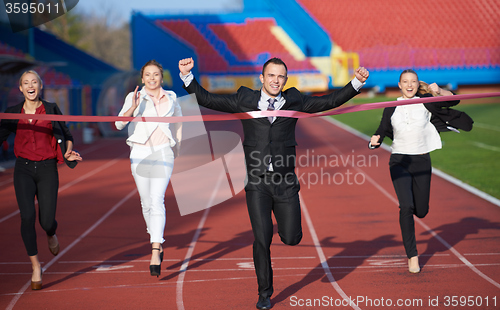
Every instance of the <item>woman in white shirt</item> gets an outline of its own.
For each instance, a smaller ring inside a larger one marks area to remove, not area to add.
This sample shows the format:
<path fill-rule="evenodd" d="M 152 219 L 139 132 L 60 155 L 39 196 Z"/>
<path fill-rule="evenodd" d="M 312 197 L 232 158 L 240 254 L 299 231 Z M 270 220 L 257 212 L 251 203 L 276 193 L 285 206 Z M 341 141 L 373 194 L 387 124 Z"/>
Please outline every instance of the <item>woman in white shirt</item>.
<path fill-rule="evenodd" d="M 130 158 L 131 162 L 131 169 L 140 197 L 143 215 L 152 246 L 152 254 L 150 264 L 150 275 L 159 277 L 161 271 L 161 263 L 163 259 L 163 249 L 161 245 L 164 241 L 163 237 L 166 220 L 166 214 L 164 202 L 164 196 L 173 170 L 174 160 L 178 153 L 180 145 L 182 128 L 180 123 L 172 124 L 161 122 L 126 122 L 118 121 L 114 123 L 118 130 L 122 130 L 129 124 L 128 128 L 129 136 L 126 142 L 131 148 Z M 177 101 L 176 94 L 171 91 L 167 91 L 162 88 L 163 78 L 163 67 L 154 60 L 150 60 L 141 68 L 141 78 L 144 85 L 139 92 L 137 86 L 135 91 L 128 94 L 118 116 L 152 117 L 182 116 L 181 109 Z"/>
<path fill-rule="evenodd" d="M 384 109 L 383 116 L 379 127 L 369 143 L 369 147 L 373 149 L 379 147 L 386 135 L 393 140 L 391 147 L 392 151 L 389 164 L 391 177 L 399 202 L 400 213 L 399 220 L 402 234 L 403 242 L 408 259 L 410 273 L 420 273 L 416 244 L 413 214 L 422 219 L 428 213 L 431 175 L 431 162 L 429 153 L 442 147 L 440 136 L 437 128 L 442 128 L 436 123 L 448 124 L 448 119 L 444 120 L 437 117 L 443 107 L 449 112 L 448 107 L 458 104 L 459 100 L 433 103 L 403 105 Z M 443 90 L 435 83 L 428 85 L 420 81 L 415 71 L 409 69 L 401 73 L 398 85 L 403 95 L 397 99 L 403 100 L 423 97 L 453 95 L 451 91 Z M 455 130 L 457 129 L 444 125 L 445 130 Z M 452 109 L 453 115 L 463 113 Z M 464 128 L 469 130 L 473 127 L 470 119 L 470 128 Z"/>

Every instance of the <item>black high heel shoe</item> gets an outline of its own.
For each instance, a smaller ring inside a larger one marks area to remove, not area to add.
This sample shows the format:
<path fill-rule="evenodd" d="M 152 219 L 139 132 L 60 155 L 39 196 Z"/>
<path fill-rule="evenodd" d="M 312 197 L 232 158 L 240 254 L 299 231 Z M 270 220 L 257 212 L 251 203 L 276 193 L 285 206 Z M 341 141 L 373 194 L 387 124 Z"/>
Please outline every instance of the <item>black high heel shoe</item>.
<path fill-rule="evenodd" d="M 162 249 L 157 248 L 153 248 L 152 250 L 156 250 L 161 251 L 160 254 L 160 264 L 158 265 L 150 265 L 150 272 L 151 276 L 157 276 L 161 275 L 161 264 L 163 260 L 163 256 L 164 252 L 160 250 Z"/>

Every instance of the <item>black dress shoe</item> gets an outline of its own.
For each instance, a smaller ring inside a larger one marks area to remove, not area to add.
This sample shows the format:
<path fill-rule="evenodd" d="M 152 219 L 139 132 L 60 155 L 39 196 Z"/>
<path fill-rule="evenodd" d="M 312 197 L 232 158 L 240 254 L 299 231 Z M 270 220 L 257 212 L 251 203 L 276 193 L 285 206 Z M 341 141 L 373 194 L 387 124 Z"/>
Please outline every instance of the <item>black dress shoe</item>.
<path fill-rule="evenodd" d="M 256 305 L 256 308 L 259 309 L 271 309 L 271 302 L 269 297 L 265 298 L 263 297 L 259 297 L 259 299 Z"/>
<path fill-rule="evenodd" d="M 60 250 L 60 246 L 56 235 L 55 234 L 52 236 L 47 236 L 49 243 L 48 242 L 50 252 L 55 256 L 57 256 Z"/>

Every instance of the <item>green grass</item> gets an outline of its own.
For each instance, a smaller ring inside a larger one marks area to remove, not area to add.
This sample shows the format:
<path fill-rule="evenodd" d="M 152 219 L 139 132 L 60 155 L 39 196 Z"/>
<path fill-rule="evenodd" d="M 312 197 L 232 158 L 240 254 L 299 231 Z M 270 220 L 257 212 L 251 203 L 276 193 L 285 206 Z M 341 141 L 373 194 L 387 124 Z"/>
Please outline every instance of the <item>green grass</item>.
<path fill-rule="evenodd" d="M 441 138 L 443 142 L 443 148 L 432 152 L 431 156 L 433 167 L 438 169 L 458 179 L 495 197 L 500 199 L 500 121 L 500 98 L 497 103 L 483 104 L 468 104 L 464 101 L 454 108 L 465 112 L 474 119 L 474 128 L 469 132 L 463 132 L 459 134 L 452 132 L 441 132 Z M 371 110 L 332 116 L 337 120 L 342 122 L 369 136 L 373 134 L 379 125 L 382 114 L 382 109 Z M 352 100 L 357 104 L 362 103 L 386 101 L 393 100 L 394 98 L 379 97 L 375 98 L 364 98 Z M 390 145 L 391 140 L 387 138 L 383 142 Z"/>

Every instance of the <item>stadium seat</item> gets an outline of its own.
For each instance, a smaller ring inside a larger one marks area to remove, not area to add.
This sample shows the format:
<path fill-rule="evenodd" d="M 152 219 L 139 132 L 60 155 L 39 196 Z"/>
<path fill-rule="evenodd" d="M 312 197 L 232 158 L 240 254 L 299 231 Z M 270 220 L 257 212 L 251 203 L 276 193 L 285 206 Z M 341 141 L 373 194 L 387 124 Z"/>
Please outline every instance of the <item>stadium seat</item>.
<path fill-rule="evenodd" d="M 371 68 L 405 67 L 468 66 L 500 66 L 500 2 L 496 0 L 482 0 L 475 2 L 464 0 L 425 1 L 409 7 L 406 2 L 361 0 L 354 2 L 347 0 L 328 1 L 306 0 L 297 0 L 321 25 L 329 34 L 333 42 L 344 50 L 360 53 L 361 65 Z M 409 46 L 409 49 L 397 49 L 404 45 Z M 375 51 L 378 56 L 368 54 Z"/>

